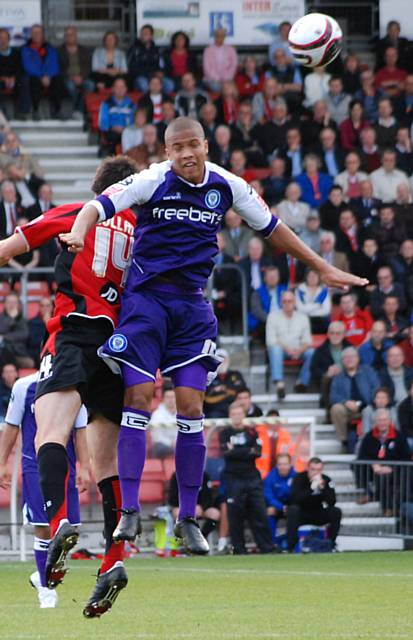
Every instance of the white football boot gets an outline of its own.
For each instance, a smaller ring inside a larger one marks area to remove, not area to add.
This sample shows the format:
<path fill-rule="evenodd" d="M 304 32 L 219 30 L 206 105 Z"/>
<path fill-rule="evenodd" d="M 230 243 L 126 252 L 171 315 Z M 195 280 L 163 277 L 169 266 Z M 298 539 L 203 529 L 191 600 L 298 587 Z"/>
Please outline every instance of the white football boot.
<path fill-rule="evenodd" d="M 48 608 L 56 608 L 58 600 L 58 596 L 56 590 L 41 586 L 39 573 L 37 571 L 30 575 L 29 581 L 32 587 L 36 589 L 38 594 L 39 604 L 41 609 Z"/>

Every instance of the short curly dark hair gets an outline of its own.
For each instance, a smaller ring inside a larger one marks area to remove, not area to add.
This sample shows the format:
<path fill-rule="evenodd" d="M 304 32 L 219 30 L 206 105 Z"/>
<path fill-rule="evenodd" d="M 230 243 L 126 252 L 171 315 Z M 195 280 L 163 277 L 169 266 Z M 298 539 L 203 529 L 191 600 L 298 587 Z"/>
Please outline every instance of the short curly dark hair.
<path fill-rule="evenodd" d="M 91 188 L 95 194 L 100 194 L 108 187 L 124 179 L 133 174 L 138 172 L 138 167 L 135 161 L 124 155 L 120 155 L 118 156 L 112 156 L 107 158 L 101 163 L 96 172 Z"/>

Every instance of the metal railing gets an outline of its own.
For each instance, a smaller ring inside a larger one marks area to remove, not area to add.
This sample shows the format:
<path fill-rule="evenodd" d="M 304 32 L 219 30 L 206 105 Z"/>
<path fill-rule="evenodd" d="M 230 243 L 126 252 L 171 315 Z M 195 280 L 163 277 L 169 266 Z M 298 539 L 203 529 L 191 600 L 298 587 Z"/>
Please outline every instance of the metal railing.
<path fill-rule="evenodd" d="M 348 535 L 370 537 L 376 537 L 413 538 L 413 461 L 391 462 L 384 460 L 354 460 L 348 463 L 344 469 L 342 461 L 327 461 L 325 473 L 334 481 L 338 505 L 343 512 L 341 535 Z"/>
<path fill-rule="evenodd" d="M 245 274 L 239 266 L 235 264 L 224 264 L 220 265 L 216 265 L 213 270 L 207 284 L 206 295 L 211 302 L 213 302 L 213 288 L 214 275 L 217 271 L 226 270 L 231 270 L 237 273 L 241 280 L 241 304 L 242 326 L 243 345 L 246 351 L 249 347 L 248 324 L 248 289 Z"/>

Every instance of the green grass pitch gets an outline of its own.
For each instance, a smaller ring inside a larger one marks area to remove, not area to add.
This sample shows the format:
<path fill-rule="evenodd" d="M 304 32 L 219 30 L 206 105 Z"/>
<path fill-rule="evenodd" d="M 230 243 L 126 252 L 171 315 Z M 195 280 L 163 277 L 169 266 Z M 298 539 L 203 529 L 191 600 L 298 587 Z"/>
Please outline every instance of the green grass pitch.
<path fill-rule="evenodd" d="M 0 640 L 174 640 L 269 639 L 298 640 L 413 639 L 413 553 L 384 553 L 356 553 L 302 556 L 180 558 L 170 559 L 140 558 L 128 561 L 129 586 L 120 595 L 112 611 L 99 619 L 87 620 L 82 617 L 82 606 L 92 587 L 98 563 L 86 561 L 70 561 L 71 570 L 59 591 L 59 604 L 56 610 L 39 610 L 37 603 L 37 594 L 28 584 L 28 577 L 33 569 L 33 563 L 0 562 Z"/>

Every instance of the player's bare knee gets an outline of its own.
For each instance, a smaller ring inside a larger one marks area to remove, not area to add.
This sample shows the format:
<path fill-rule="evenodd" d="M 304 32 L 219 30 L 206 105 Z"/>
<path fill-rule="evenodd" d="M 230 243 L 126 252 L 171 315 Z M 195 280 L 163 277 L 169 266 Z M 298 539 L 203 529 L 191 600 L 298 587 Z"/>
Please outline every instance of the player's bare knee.
<path fill-rule="evenodd" d="M 187 392 L 185 394 L 177 392 L 177 409 L 179 414 L 188 418 L 198 418 L 202 415 L 203 401 L 203 397 L 198 391 L 194 390 L 189 390 L 194 392 L 193 393 Z"/>
<path fill-rule="evenodd" d="M 140 384 L 129 387 L 125 390 L 125 405 L 134 409 L 140 411 L 150 412 L 153 394 L 153 383 L 143 383 L 145 384 Z"/>

